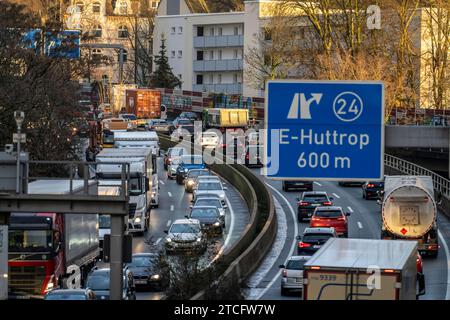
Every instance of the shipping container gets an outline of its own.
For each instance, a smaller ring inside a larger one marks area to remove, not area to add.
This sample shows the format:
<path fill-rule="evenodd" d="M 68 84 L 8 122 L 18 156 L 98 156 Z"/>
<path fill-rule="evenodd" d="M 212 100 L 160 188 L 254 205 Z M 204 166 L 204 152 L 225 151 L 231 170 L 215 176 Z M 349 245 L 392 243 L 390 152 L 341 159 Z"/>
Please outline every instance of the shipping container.
<path fill-rule="evenodd" d="M 126 90 L 126 109 L 127 113 L 135 114 L 138 118 L 145 119 L 156 119 L 161 117 L 161 95 L 160 91 L 156 90 L 146 89 L 135 89 L 133 90 Z"/>

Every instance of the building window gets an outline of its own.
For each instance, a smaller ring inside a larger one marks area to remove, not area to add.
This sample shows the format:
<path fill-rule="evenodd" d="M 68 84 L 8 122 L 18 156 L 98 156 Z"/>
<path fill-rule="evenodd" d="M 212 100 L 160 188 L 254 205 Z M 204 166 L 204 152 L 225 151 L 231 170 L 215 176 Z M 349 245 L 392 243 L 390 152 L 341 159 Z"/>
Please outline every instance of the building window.
<path fill-rule="evenodd" d="M 157 8 L 158 4 L 158 2 L 156 1 L 152 1 L 151 4 L 152 9 L 153 8 Z"/>
<path fill-rule="evenodd" d="M 234 50 L 234 59 L 238 59 L 238 50 Z"/>
<path fill-rule="evenodd" d="M 233 78 L 234 82 L 233 80 L 234 83 L 238 83 L 238 75 L 236 74 L 234 74 Z"/>
<path fill-rule="evenodd" d="M 204 35 L 204 27 L 197 27 L 197 36 L 199 37 L 203 37 Z"/>
<path fill-rule="evenodd" d="M 102 56 L 102 52 L 101 49 L 93 49 L 92 52 L 92 60 L 99 61 L 100 61 Z"/>
<path fill-rule="evenodd" d="M 219 56 L 218 59 L 221 60 L 222 60 L 222 50 L 219 50 L 218 54 L 219 52 Z"/>
<path fill-rule="evenodd" d="M 218 31 L 218 36 L 222 36 L 222 31 L 223 31 L 221 26 L 220 28 L 219 26 Z"/>
<path fill-rule="evenodd" d="M 198 61 L 202 61 L 204 57 L 203 53 L 205 52 L 201 51 L 197 51 L 197 59 Z"/>
<path fill-rule="evenodd" d="M 210 51 L 210 60 L 213 60 L 214 58 L 214 51 Z"/>
<path fill-rule="evenodd" d="M 129 35 L 127 26 L 120 26 L 118 30 L 118 37 L 119 39 L 123 39 L 128 38 Z"/>
<path fill-rule="evenodd" d="M 210 28 L 210 36 L 214 36 L 215 35 L 214 28 Z"/>
<path fill-rule="evenodd" d="M 239 28 L 238 27 L 234 27 L 234 35 L 239 35 Z"/>
<path fill-rule="evenodd" d="M 183 27 L 180 26 L 178 29 L 178 33 L 181 34 L 183 33 Z"/>
<path fill-rule="evenodd" d="M 212 74 L 210 74 L 209 79 L 209 83 L 212 84 L 214 83 L 214 75 Z"/>
<path fill-rule="evenodd" d="M 175 27 L 171 27 L 171 34 L 175 34 L 176 30 L 176 28 Z"/>
<path fill-rule="evenodd" d="M 98 2 L 96 2 L 92 4 L 92 12 L 95 13 L 100 13 L 101 11 L 101 4 Z"/>
<path fill-rule="evenodd" d="M 128 54 L 127 50 L 123 50 L 123 61 L 124 63 L 127 62 L 128 58 Z M 118 62 L 120 62 L 120 49 L 119 51 L 118 58 Z"/>
<path fill-rule="evenodd" d="M 180 50 L 178 50 L 178 58 L 182 58 L 182 51 Z"/>
<path fill-rule="evenodd" d="M 218 84 L 221 84 L 222 82 L 222 74 L 219 74 L 218 77 Z"/>
<path fill-rule="evenodd" d="M 196 76 L 196 84 L 201 85 L 203 84 L 203 75 L 199 74 Z"/>
<path fill-rule="evenodd" d="M 266 29 L 265 27 L 263 31 L 264 33 L 264 39 L 265 41 L 269 41 L 272 40 L 272 30 L 270 28 L 266 27 Z"/>
<path fill-rule="evenodd" d="M 175 51 L 171 51 L 171 58 L 175 58 Z"/>
<path fill-rule="evenodd" d="M 126 15 L 128 12 L 128 5 L 126 1 L 121 1 L 119 5 L 119 13 L 123 15 Z"/>
<path fill-rule="evenodd" d="M 101 25 L 96 25 L 92 30 L 92 36 L 96 38 L 101 38 L 102 36 L 102 29 Z"/>
<path fill-rule="evenodd" d="M 83 14 L 84 8 L 84 3 L 81 1 L 80 1 L 76 3 L 76 5 L 79 9 L 81 14 L 82 12 Z"/>

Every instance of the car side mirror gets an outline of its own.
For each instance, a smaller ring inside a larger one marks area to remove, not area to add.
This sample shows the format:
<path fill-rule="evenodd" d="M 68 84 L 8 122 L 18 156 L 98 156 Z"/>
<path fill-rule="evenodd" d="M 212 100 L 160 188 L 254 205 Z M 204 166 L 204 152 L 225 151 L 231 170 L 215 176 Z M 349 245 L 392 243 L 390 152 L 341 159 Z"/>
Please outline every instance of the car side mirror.
<path fill-rule="evenodd" d="M 228 190 L 228 187 L 223 187 L 223 190 L 226 191 Z"/>
<path fill-rule="evenodd" d="M 334 201 L 334 198 L 333 197 L 329 197 L 330 202 L 331 201 Z"/>
<path fill-rule="evenodd" d="M 351 214 L 352 213 L 348 212 L 344 214 L 347 216 L 351 216 Z"/>
<path fill-rule="evenodd" d="M 167 234 L 168 234 L 168 230 L 164 230 L 164 233 Z"/>
<path fill-rule="evenodd" d="M 189 208 L 192 209 L 193 207 L 193 205 L 190 205 Z"/>
<path fill-rule="evenodd" d="M 281 264 L 283 265 L 279 265 L 279 268 L 285 268 L 285 265 Z"/>
<path fill-rule="evenodd" d="M 296 201 L 301 201 L 301 199 L 300 198 L 296 198 Z"/>
<path fill-rule="evenodd" d="M 228 205 L 223 205 L 223 207 L 224 209 L 228 209 Z"/>
<path fill-rule="evenodd" d="M 187 219 L 189 219 L 189 216 L 187 215 L 183 216 Z"/>
<path fill-rule="evenodd" d="M 301 236 L 300 235 L 296 237 L 296 240 L 301 240 Z"/>
<path fill-rule="evenodd" d="M 377 204 L 380 205 L 382 204 L 381 200 L 377 200 Z"/>

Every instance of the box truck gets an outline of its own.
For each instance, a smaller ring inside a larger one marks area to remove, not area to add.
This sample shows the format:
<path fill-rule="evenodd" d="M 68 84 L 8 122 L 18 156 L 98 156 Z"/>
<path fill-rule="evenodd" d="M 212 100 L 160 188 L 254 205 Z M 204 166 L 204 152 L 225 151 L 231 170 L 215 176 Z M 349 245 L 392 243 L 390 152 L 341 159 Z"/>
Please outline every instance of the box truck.
<path fill-rule="evenodd" d="M 205 128 L 219 128 L 223 129 L 232 128 L 247 128 L 249 120 L 249 114 L 248 109 L 234 109 L 220 108 L 214 109 L 210 108 L 204 110 L 203 119 Z"/>
<path fill-rule="evenodd" d="M 389 240 L 355 239 L 332 238 L 307 261 L 304 266 L 303 281 L 304 288 L 303 295 L 303 300 L 414 300 L 425 293 L 425 283 L 423 274 L 418 273 L 417 262 L 417 241 Z"/>
<path fill-rule="evenodd" d="M 160 91 L 156 90 L 146 89 L 134 89 L 132 90 L 126 90 L 126 111 L 129 113 L 135 114 L 138 118 L 143 119 L 157 119 L 161 117 L 161 95 Z"/>

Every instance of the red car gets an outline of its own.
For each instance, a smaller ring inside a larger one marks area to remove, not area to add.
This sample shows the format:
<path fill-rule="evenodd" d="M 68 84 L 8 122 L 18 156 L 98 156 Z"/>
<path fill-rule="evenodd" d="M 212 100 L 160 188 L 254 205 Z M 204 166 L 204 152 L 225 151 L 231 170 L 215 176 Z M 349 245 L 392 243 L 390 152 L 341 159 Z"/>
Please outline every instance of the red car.
<path fill-rule="evenodd" d="M 341 207 L 335 206 L 326 206 L 324 207 L 317 207 L 314 212 L 310 221 L 310 227 L 314 228 L 323 227 L 333 227 L 338 235 L 340 235 L 344 237 L 348 237 L 348 221 L 347 217 L 351 214 L 349 213 L 344 213 Z"/>

